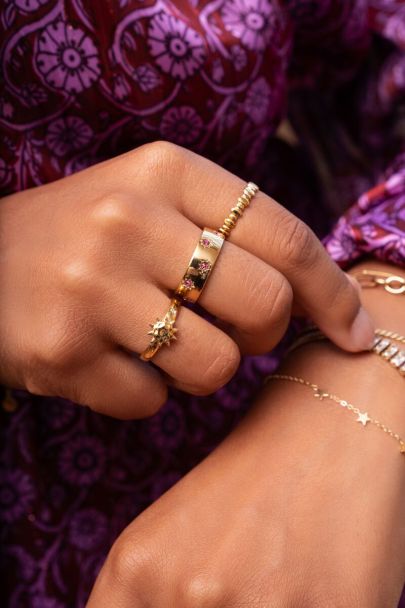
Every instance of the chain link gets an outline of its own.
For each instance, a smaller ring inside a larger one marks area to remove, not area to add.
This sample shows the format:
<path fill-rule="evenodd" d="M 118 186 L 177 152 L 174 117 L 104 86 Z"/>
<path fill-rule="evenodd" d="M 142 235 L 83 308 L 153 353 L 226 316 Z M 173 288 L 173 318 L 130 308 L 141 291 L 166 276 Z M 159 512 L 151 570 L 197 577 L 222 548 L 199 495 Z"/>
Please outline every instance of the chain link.
<path fill-rule="evenodd" d="M 335 402 L 346 409 L 352 412 L 358 416 L 357 421 L 361 423 L 364 428 L 369 422 L 397 441 L 399 444 L 401 453 L 405 453 L 405 442 L 399 435 L 377 419 L 370 417 L 367 412 L 363 412 L 357 407 L 345 400 L 332 393 L 330 393 L 322 389 L 316 384 L 310 382 L 300 377 L 286 374 L 275 374 L 268 375 L 264 382 L 267 383 L 271 380 L 280 380 L 291 381 L 311 388 L 313 392 L 313 396 L 321 401 L 324 399 L 328 399 Z"/>

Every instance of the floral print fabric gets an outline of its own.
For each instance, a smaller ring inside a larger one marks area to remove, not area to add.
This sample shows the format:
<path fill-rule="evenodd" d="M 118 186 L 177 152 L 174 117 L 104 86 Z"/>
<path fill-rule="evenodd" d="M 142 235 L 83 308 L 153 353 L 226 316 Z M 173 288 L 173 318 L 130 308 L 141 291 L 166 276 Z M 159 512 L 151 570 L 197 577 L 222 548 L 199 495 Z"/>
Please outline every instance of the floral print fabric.
<path fill-rule="evenodd" d="M 1 0 L 0 5 L 0 188 L 3 195 L 55 180 L 149 141 L 165 139 L 195 150 L 245 178 L 253 180 L 307 222 L 321 236 L 330 255 L 345 267 L 367 252 L 405 267 L 405 154 L 400 124 L 405 84 L 405 3 L 397 0 L 99 0 Z M 173 391 L 163 409 L 150 419 L 128 423 L 109 419 L 62 399 L 45 398 L 3 388 L 0 431 L 0 568 L 2 576 L 1 605 L 13 608 L 67 608 L 84 606 L 97 572 L 116 536 L 132 519 L 211 451 L 239 420 L 259 390 L 264 375 L 274 370 L 293 332 L 292 326 L 283 343 L 267 356 L 245 358 L 237 375 L 222 389 L 208 398 L 196 398 Z"/>

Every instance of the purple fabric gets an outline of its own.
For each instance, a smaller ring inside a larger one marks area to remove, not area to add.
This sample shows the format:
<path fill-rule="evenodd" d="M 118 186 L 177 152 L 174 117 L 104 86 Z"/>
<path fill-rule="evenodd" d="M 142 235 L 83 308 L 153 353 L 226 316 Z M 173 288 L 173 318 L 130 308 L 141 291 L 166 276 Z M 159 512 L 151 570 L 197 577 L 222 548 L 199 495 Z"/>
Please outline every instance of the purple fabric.
<path fill-rule="evenodd" d="M 345 267 L 367 252 L 405 267 L 405 153 L 399 122 L 405 84 L 405 4 L 398 0 L 288 0 L 143 0 L 3 0 L 0 5 L 0 57 L 2 77 L 0 95 L 0 187 L 3 194 L 46 183 L 152 140 L 165 139 L 193 149 L 243 177 L 254 181 L 311 225 L 324 240 L 329 254 Z M 165 407 L 151 419 L 134 422 L 117 422 L 61 399 L 36 397 L 26 392 L 2 388 L 0 494 L 2 605 L 12 608 L 83 607 L 98 570 L 116 536 L 137 515 L 215 447 L 249 407 L 265 375 L 276 368 L 285 343 L 266 356 L 245 358 L 235 378 L 213 396 L 199 399 L 173 391 Z M 297 141 L 284 136 L 286 117 L 292 125 Z"/>

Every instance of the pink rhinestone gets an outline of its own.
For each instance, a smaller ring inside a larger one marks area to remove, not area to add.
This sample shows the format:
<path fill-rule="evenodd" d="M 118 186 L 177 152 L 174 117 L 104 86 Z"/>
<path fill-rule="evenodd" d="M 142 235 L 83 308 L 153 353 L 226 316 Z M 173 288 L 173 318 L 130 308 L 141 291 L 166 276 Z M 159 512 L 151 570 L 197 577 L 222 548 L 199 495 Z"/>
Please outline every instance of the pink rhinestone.
<path fill-rule="evenodd" d="M 209 270 L 211 266 L 210 262 L 206 261 L 201 261 L 199 264 L 199 269 L 205 271 Z"/>
<path fill-rule="evenodd" d="M 194 282 L 189 278 L 185 278 L 183 281 L 183 286 L 187 288 L 188 289 L 193 289 L 194 287 Z"/>
<path fill-rule="evenodd" d="M 204 246 L 202 247 L 209 248 L 211 246 L 211 242 L 210 239 L 206 238 L 202 238 L 204 239 L 201 239 L 201 244 Z"/>

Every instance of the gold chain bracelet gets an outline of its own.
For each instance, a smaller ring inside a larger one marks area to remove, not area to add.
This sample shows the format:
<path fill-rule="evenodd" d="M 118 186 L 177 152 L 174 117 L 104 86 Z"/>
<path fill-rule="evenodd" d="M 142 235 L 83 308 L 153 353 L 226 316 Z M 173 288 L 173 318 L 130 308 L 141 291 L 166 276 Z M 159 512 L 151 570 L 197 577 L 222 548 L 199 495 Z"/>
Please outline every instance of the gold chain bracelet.
<path fill-rule="evenodd" d="M 332 393 L 330 393 L 321 388 L 316 384 L 310 382 L 300 377 L 284 374 L 275 374 L 268 375 L 264 382 L 267 383 L 271 380 L 281 380 L 293 382 L 309 387 L 312 391 L 314 397 L 321 401 L 324 399 L 328 399 L 336 403 L 347 410 L 357 415 L 356 421 L 366 428 L 367 424 L 372 424 L 394 439 L 399 443 L 399 449 L 401 453 L 405 453 L 405 442 L 400 436 L 384 424 L 378 420 L 369 416 L 367 412 L 363 412 L 357 407 L 345 400 Z"/>
<path fill-rule="evenodd" d="M 405 294 L 405 278 L 401 276 L 392 274 L 387 272 L 369 269 L 364 269 L 354 273 L 351 275 L 358 281 L 361 286 L 366 288 L 382 286 L 388 293 L 395 295 Z"/>

